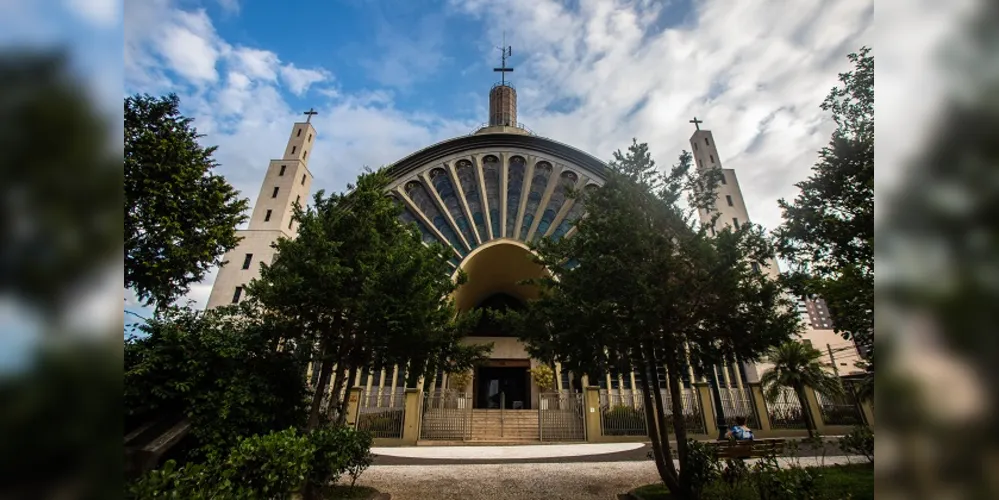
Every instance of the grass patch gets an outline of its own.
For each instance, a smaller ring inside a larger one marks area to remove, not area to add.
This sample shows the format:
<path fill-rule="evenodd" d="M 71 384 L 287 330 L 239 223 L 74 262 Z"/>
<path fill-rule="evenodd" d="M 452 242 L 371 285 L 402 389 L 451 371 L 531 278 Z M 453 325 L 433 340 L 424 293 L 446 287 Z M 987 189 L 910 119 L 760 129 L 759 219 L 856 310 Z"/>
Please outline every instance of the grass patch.
<path fill-rule="evenodd" d="M 874 469 L 872 464 L 852 464 L 850 465 L 837 465 L 825 467 L 813 467 L 808 470 L 818 471 L 820 475 L 817 482 L 821 500 L 839 500 L 847 498 L 854 500 L 874 500 Z M 673 498 L 662 483 L 642 486 L 632 491 L 633 496 L 641 500 L 669 500 Z"/>
<path fill-rule="evenodd" d="M 356 485 L 352 488 L 348 485 L 334 485 L 326 488 L 324 496 L 326 500 L 366 500 L 379 492 L 373 487 Z"/>
<path fill-rule="evenodd" d="M 846 498 L 853 500 L 874 500 L 874 469 L 872 464 L 852 464 L 850 465 L 840 465 L 821 468 L 821 475 L 818 481 L 823 499 L 836 500 Z"/>

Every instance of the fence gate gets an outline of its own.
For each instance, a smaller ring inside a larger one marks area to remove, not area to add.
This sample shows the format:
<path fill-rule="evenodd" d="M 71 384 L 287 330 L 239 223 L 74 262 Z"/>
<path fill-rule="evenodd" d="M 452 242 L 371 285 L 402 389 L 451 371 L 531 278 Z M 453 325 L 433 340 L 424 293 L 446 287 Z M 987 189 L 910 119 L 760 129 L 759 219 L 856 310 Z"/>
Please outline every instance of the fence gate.
<path fill-rule="evenodd" d="M 642 392 L 637 390 L 615 392 L 600 390 L 601 431 L 604 436 L 640 436 L 647 435 L 647 425 Z M 687 432 L 694 434 L 704 434 L 706 430 L 701 404 L 696 389 L 682 389 L 681 400 L 682 414 L 677 417 L 673 414 L 671 394 L 667 389 L 660 389 L 663 405 L 663 413 L 667 426 L 672 428 L 675 417 L 681 419 Z"/>
<path fill-rule="evenodd" d="M 826 425 L 837 425 L 852 426 L 864 424 L 864 420 L 861 409 L 851 387 L 847 387 L 847 392 L 840 396 L 826 396 L 816 391 L 815 393 L 820 408 L 822 419 Z"/>
<path fill-rule="evenodd" d="M 781 388 L 774 398 L 766 397 L 765 401 L 767 405 L 768 416 L 772 429 L 806 429 L 805 414 L 798 398 L 794 391 L 788 388 Z"/>
<path fill-rule="evenodd" d="M 584 420 L 585 416 L 583 394 L 565 391 L 553 393 L 543 393 L 539 394 L 538 414 L 539 418 L 539 441 L 586 441 L 586 433 Z"/>
<path fill-rule="evenodd" d="M 399 388 L 395 391 L 382 391 L 376 388 L 369 392 L 361 391 L 356 424 L 356 429 L 368 431 L 375 438 L 402 438 L 403 428 L 405 417 L 405 388 Z"/>
<path fill-rule="evenodd" d="M 747 425 L 752 429 L 760 429 L 759 419 L 756 411 L 751 388 L 746 387 L 742 388 L 732 387 L 714 387 L 713 389 L 717 391 L 722 408 L 718 408 L 713 397 L 712 400 L 712 405 L 715 410 L 717 419 L 719 424 L 723 424 L 727 427 L 734 425 L 737 417 L 742 417 L 746 419 Z"/>
<path fill-rule="evenodd" d="M 446 390 L 421 393 L 421 406 L 422 415 L 420 431 L 420 440 L 463 441 L 470 439 L 472 430 L 472 395 Z"/>

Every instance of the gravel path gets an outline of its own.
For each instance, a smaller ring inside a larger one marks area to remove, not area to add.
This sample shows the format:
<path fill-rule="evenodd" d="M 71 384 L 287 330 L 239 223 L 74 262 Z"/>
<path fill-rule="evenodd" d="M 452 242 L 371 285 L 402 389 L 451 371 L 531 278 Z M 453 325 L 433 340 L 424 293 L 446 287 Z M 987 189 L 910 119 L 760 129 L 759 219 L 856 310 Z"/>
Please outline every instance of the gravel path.
<path fill-rule="evenodd" d="M 652 460 L 633 461 L 573 463 L 526 463 L 439 465 L 374 465 L 361 476 L 358 483 L 376 488 L 391 495 L 392 500 L 423 499 L 458 499 L 467 500 L 484 499 L 488 500 L 544 498 L 549 499 L 610 500 L 617 499 L 619 495 L 641 485 L 658 482 L 659 478 Z M 825 464 L 860 462 L 861 457 L 826 457 Z M 818 465 L 818 458 L 807 457 L 799 459 L 802 466 Z"/>
<path fill-rule="evenodd" d="M 644 462 L 579 463 L 446 465 L 442 466 L 373 466 L 361 476 L 358 483 L 374 487 L 383 492 L 390 493 L 392 500 L 423 499 L 460 499 L 464 500 L 485 499 L 493 500 L 508 499 L 616 499 L 618 495 L 638 486 L 657 481 L 658 477 L 652 461 Z"/>

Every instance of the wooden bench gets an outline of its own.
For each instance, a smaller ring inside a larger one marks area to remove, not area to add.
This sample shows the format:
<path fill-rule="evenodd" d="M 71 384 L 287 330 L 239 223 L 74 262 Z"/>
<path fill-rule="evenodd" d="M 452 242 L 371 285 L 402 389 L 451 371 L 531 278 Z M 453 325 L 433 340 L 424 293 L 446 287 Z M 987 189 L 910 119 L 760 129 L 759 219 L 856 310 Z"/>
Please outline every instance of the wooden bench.
<path fill-rule="evenodd" d="M 739 441 L 731 440 L 718 440 L 707 444 L 714 449 L 716 456 L 720 459 L 724 459 L 731 458 L 736 459 L 759 458 L 778 455 L 783 451 L 786 440 L 781 438 L 770 438 L 766 439 L 759 439 Z"/>

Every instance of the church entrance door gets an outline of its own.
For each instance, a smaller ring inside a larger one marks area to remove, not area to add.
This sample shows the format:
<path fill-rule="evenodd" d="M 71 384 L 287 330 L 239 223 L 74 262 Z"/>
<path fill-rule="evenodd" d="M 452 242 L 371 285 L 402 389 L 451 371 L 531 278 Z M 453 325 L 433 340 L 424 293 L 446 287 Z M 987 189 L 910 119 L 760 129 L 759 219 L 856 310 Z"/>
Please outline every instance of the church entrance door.
<path fill-rule="evenodd" d="M 484 409 L 531 409 L 530 386 L 530 376 L 527 367 L 505 367 L 485 366 L 479 368 L 475 378 L 476 382 L 476 407 Z"/>

